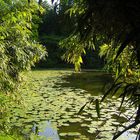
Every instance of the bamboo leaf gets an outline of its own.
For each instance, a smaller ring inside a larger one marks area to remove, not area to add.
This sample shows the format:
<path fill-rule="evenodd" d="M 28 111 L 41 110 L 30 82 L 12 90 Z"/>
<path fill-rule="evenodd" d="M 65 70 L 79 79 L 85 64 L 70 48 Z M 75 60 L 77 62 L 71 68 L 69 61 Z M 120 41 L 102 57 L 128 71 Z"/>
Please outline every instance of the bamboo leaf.
<path fill-rule="evenodd" d="M 119 48 L 119 50 L 118 51 L 115 59 L 117 59 L 120 54 L 121 54 L 128 44 L 134 40 L 135 40 L 136 36 L 139 34 L 139 30 L 135 29 L 131 31 L 126 37 L 126 38 Z"/>
<path fill-rule="evenodd" d="M 85 107 L 89 102 L 86 102 L 80 109 L 78 113 L 77 112 L 78 115 L 82 113 L 82 112 Z"/>
<path fill-rule="evenodd" d="M 100 118 L 100 111 L 99 100 L 97 98 L 95 101 L 95 105 L 98 118 Z"/>

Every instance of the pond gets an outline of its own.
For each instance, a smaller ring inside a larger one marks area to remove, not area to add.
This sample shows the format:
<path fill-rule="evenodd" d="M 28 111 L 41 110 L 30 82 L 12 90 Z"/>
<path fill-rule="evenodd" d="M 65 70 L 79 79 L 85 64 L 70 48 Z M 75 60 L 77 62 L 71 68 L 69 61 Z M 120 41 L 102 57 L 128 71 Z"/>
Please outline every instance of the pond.
<path fill-rule="evenodd" d="M 118 111 L 120 104 L 120 99 L 112 98 L 114 99 L 107 98 L 106 101 L 101 104 L 101 117 L 98 119 L 95 107 L 94 100 L 102 98 L 103 92 L 103 88 L 107 83 L 112 82 L 111 75 L 104 72 L 98 71 L 85 71 L 77 73 L 71 70 L 36 70 L 31 72 L 27 76 L 27 80 L 21 91 L 22 98 L 23 100 L 21 105 L 14 104 L 10 105 L 9 109 L 9 113 L 5 117 L 1 118 L 1 131 L 0 140 L 14 140 L 12 139 L 21 140 L 61 140 L 111 140 L 113 136 L 117 129 L 122 130 L 126 127 L 125 126 L 130 124 L 131 122 L 127 121 L 132 114 L 133 116 L 133 108 L 128 105 L 123 109 L 123 114 Z M 134 128 L 132 130 L 123 134 L 118 140 L 134 140 L 136 136 Z M 92 100 L 94 101 L 87 104 L 83 110 L 78 114 L 79 111 L 84 104 Z M 120 126 L 117 128 L 118 124 Z"/>

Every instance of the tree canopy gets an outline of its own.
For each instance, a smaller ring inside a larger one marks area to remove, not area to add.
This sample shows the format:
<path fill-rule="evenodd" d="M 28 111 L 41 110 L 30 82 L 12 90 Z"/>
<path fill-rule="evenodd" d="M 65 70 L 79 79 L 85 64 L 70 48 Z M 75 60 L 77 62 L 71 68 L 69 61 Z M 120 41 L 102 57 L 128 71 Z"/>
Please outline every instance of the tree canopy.
<path fill-rule="evenodd" d="M 89 41 L 90 39 L 96 48 L 100 48 L 100 54 L 105 60 L 107 69 L 115 74 L 114 78 L 114 82 L 109 89 L 105 94 L 102 100 L 103 101 L 109 94 L 114 95 L 117 93 L 123 99 L 120 106 L 120 110 L 123 103 L 126 99 L 128 103 L 136 106 L 136 115 L 134 123 L 126 128 L 125 130 L 113 137 L 115 139 L 128 129 L 134 127 L 140 123 L 140 94 L 139 90 L 140 86 L 139 68 L 140 62 L 140 5 L 139 1 L 135 0 L 107 0 L 109 1 L 103 0 L 81 0 L 79 1 L 75 0 L 72 7 L 66 12 L 73 16 L 77 18 L 75 25 L 76 29 L 70 37 L 69 42 L 75 42 L 77 45 L 77 42 L 72 40 L 75 36 L 80 44 L 84 43 L 78 47 L 75 45 L 70 45 L 64 40 L 60 45 L 68 47 L 66 54 L 64 56 L 67 61 L 75 63 L 79 62 L 78 67 L 82 61 L 81 56 L 84 52 L 83 50 L 86 46 L 89 47 Z M 76 61 L 75 61 L 73 56 L 77 55 L 79 54 Z M 73 51 L 69 51 L 71 49 L 76 50 L 73 55 Z M 81 51 L 82 53 L 76 53 Z"/>
<path fill-rule="evenodd" d="M 37 30 L 35 22 L 34 24 L 35 15 L 36 15 L 43 10 L 38 4 L 36 1 L 30 1 L 30 4 L 28 1 L 24 0 L 0 0 L 0 80 L 0 90 L 4 92 L 4 93 L 8 93 L 8 91 L 11 91 L 17 89 L 19 84 L 21 80 L 21 76 L 20 75 L 23 71 L 28 70 L 38 61 L 45 55 L 45 50 L 42 45 L 36 42 L 33 33 Z"/>

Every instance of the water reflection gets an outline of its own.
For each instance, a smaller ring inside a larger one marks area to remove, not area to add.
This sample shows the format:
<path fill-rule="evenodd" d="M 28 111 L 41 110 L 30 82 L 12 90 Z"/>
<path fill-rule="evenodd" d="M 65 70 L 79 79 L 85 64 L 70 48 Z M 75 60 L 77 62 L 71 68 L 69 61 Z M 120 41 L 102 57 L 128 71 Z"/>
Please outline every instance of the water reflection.
<path fill-rule="evenodd" d="M 39 136 L 43 136 L 44 138 L 48 140 L 48 139 L 55 140 L 60 140 L 57 130 L 52 127 L 51 121 L 46 121 L 46 126 L 43 130 L 43 132 L 39 132 L 38 134 Z"/>
<path fill-rule="evenodd" d="M 81 115 L 77 115 L 79 110 L 85 103 L 93 98 L 96 99 L 96 98 L 101 99 L 101 90 L 104 84 L 109 81 L 110 76 L 100 72 L 93 72 L 81 74 L 81 73 L 77 74 L 70 71 L 35 71 L 30 74 L 29 88 L 24 88 L 22 91 L 26 104 L 24 109 L 19 106 L 14 105 L 10 106 L 10 112 L 8 116 L 0 121 L 10 128 L 16 128 L 21 131 L 15 136 L 17 140 L 20 135 L 26 140 L 30 139 L 33 140 L 45 140 L 50 138 L 48 137 L 54 136 L 58 139 L 65 140 L 102 140 L 111 140 L 115 131 L 116 131 L 116 126 L 120 125 L 119 129 L 121 130 L 126 126 L 124 125 L 129 125 L 128 118 L 133 114 L 133 110 L 131 106 L 126 106 L 123 110 L 124 113 L 120 115 L 118 109 L 120 101 L 114 98 L 113 100 L 109 99 L 101 105 L 101 118 L 98 118 L 95 109 L 95 105 L 93 102 L 85 107 Z M 123 138 L 125 140 L 133 140 L 133 134 L 129 133 L 129 135 L 124 135 Z M 49 121 L 46 120 L 51 120 L 51 124 Z"/>

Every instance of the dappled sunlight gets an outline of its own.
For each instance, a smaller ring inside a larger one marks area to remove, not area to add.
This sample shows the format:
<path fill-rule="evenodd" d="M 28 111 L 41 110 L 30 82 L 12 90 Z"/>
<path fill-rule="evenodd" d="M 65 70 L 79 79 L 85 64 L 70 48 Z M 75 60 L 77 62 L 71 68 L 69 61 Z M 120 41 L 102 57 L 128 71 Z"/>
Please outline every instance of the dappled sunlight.
<path fill-rule="evenodd" d="M 122 130 L 125 126 L 129 124 L 128 119 L 133 113 L 130 106 L 123 108 L 124 113 L 122 114 L 118 111 L 117 111 L 120 105 L 120 100 L 115 98 L 112 100 L 108 99 L 100 105 L 101 107 L 101 117 L 98 119 L 97 115 L 94 102 L 86 106 L 80 114 L 78 114 L 81 107 L 88 101 L 92 99 L 101 99 L 102 96 L 101 91 L 102 87 L 106 82 L 105 78 L 110 79 L 108 75 L 102 72 L 85 72 L 87 79 L 85 79 L 84 75 L 78 74 L 72 71 L 56 70 L 51 71 L 47 70 L 45 71 L 33 71 L 29 73 L 28 77 L 30 80 L 25 84 L 29 87 L 23 87 L 22 92 L 24 99 L 24 110 L 23 105 L 19 106 L 14 106 L 14 103 L 10 108 L 10 114 L 1 121 L 7 123 L 9 127 L 15 131 L 19 135 L 27 139 L 30 138 L 35 139 L 36 136 L 39 139 L 44 139 L 44 140 L 50 136 L 52 140 L 56 138 L 57 139 L 79 140 L 90 140 L 97 139 L 108 140 L 112 138 L 117 126 L 120 125 L 118 129 Z M 125 138 L 122 136 L 124 140 L 128 140 L 128 136 L 131 140 L 133 140 L 134 133 L 128 133 L 129 136 L 125 135 Z M 92 94 L 91 91 L 90 85 L 92 85 L 95 84 L 92 89 Z M 103 80 L 100 78 L 105 74 L 105 76 Z M 98 87 L 97 91 L 96 84 Z M 80 84 L 77 82 L 80 81 Z"/>

